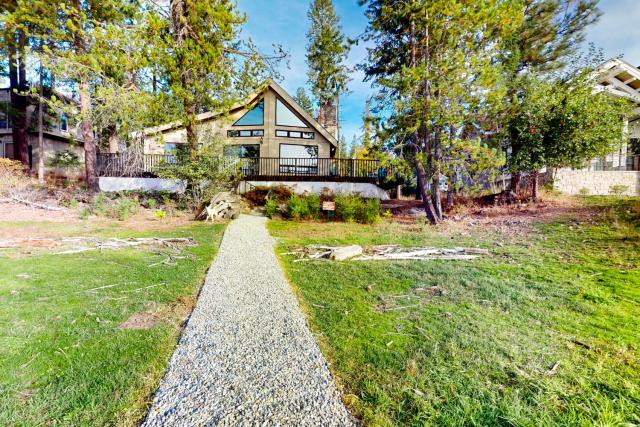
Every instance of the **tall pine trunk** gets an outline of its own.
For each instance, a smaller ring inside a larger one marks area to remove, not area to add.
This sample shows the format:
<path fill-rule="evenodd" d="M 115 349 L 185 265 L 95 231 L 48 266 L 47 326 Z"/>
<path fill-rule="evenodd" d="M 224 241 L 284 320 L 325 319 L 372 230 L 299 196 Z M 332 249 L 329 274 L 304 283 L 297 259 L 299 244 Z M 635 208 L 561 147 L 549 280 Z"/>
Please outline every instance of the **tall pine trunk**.
<path fill-rule="evenodd" d="M 29 167 L 28 146 L 26 135 L 27 121 L 27 113 L 28 101 L 27 96 L 23 94 L 27 89 L 25 56 L 26 38 L 23 32 L 19 31 L 17 37 L 17 44 L 11 42 L 9 46 L 9 59 L 10 100 L 14 113 L 12 123 L 13 157 L 18 160 L 27 168 Z"/>
<path fill-rule="evenodd" d="M 44 148 L 43 125 L 44 125 L 43 120 L 44 113 L 43 111 L 44 105 L 43 98 L 44 94 L 43 85 L 43 72 L 42 61 L 40 61 L 39 74 L 39 88 L 38 111 L 38 161 L 37 172 L 38 180 L 41 184 L 44 183 L 45 179 L 44 156 L 45 152 Z"/>
<path fill-rule="evenodd" d="M 512 172 L 511 175 L 510 188 L 510 192 L 511 196 L 516 197 L 519 192 L 519 188 L 521 179 L 521 173 L 519 172 Z"/>
<path fill-rule="evenodd" d="M 91 194 L 99 191 L 98 180 L 96 173 L 96 150 L 93 130 L 92 111 L 90 88 L 88 78 L 84 72 L 78 80 L 80 103 L 80 111 L 81 119 L 80 128 L 84 145 L 85 163 L 85 177 L 87 188 Z M 81 7 L 80 0 L 75 0 L 74 5 L 76 10 L 74 14 L 75 24 L 77 28 L 74 38 L 74 47 L 79 55 L 86 54 L 87 50 L 82 28 L 83 28 L 80 15 Z"/>

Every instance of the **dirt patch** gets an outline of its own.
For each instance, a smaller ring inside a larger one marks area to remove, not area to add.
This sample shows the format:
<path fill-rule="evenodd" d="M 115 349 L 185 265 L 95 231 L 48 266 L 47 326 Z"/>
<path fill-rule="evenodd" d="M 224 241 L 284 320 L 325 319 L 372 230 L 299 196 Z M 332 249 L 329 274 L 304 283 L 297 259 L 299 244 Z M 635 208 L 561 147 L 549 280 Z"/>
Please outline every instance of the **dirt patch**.
<path fill-rule="evenodd" d="M 159 319 L 158 314 L 150 313 L 133 313 L 127 320 L 118 326 L 121 329 L 150 329 L 158 323 Z"/>
<path fill-rule="evenodd" d="M 126 321 L 119 325 L 119 329 L 150 329 L 160 322 L 173 323 L 182 323 L 189 316 L 193 309 L 197 300 L 196 296 L 181 296 L 175 302 L 168 304 L 160 304 L 146 312 L 140 312 L 132 314 Z"/>

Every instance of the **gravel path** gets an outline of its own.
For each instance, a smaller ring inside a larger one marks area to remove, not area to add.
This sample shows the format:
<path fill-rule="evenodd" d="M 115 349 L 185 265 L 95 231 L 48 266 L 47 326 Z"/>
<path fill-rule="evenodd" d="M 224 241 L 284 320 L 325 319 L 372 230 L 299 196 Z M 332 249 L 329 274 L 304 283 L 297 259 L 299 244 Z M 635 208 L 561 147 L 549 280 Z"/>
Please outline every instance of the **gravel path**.
<path fill-rule="evenodd" d="M 155 397 L 144 426 L 248 425 L 343 426 L 355 425 L 342 403 L 325 361 L 305 321 L 274 252 L 274 241 L 265 228 L 265 218 L 243 215 L 228 226 L 216 258 L 208 273 L 200 296 Z"/>

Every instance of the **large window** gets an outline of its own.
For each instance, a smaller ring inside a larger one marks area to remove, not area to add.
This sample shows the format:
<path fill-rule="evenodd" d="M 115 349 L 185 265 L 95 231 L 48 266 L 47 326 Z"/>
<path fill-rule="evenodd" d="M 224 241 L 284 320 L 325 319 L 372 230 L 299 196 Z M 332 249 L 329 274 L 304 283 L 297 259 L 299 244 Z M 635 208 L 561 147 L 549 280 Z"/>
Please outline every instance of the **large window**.
<path fill-rule="evenodd" d="M 264 125 L 264 100 L 260 100 L 252 109 L 247 112 L 238 120 L 232 126 L 243 126 Z"/>
<path fill-rule="evenodd" d="M 305 128 L 308 127 L 302 120 L 281 101 L 278 99 L 276 99 L 276 125 L 284 126 L 297 127 L 301 127 Z"/>
<path fill-rule="evenodd" d="M 258 158 L 260 153 L 260 145 L 256 144 L 246 144 L 244 145 L 229 145 L 224 148 L 224 152 L 225 156 L 229 157 L 248 158 Z"/>
<path fill-rule="evenodd" d="M 310 145 L 280 144 L 280 174 L 301 175 L 317 175 L 318 146 Z"/>

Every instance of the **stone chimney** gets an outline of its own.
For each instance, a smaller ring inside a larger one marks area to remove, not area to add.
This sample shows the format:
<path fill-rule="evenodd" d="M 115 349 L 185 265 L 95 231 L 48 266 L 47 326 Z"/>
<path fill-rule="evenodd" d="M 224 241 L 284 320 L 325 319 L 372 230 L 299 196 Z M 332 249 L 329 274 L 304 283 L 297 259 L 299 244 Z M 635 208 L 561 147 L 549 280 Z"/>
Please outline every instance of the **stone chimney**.
<path fill-rule="evenodd" d="M 332 135 L 337 138 L 337 118 L 336 114 L 337 110 L 335 104 L 328 103 L 321 106 L 318 113 L 318 122 Z"/>

